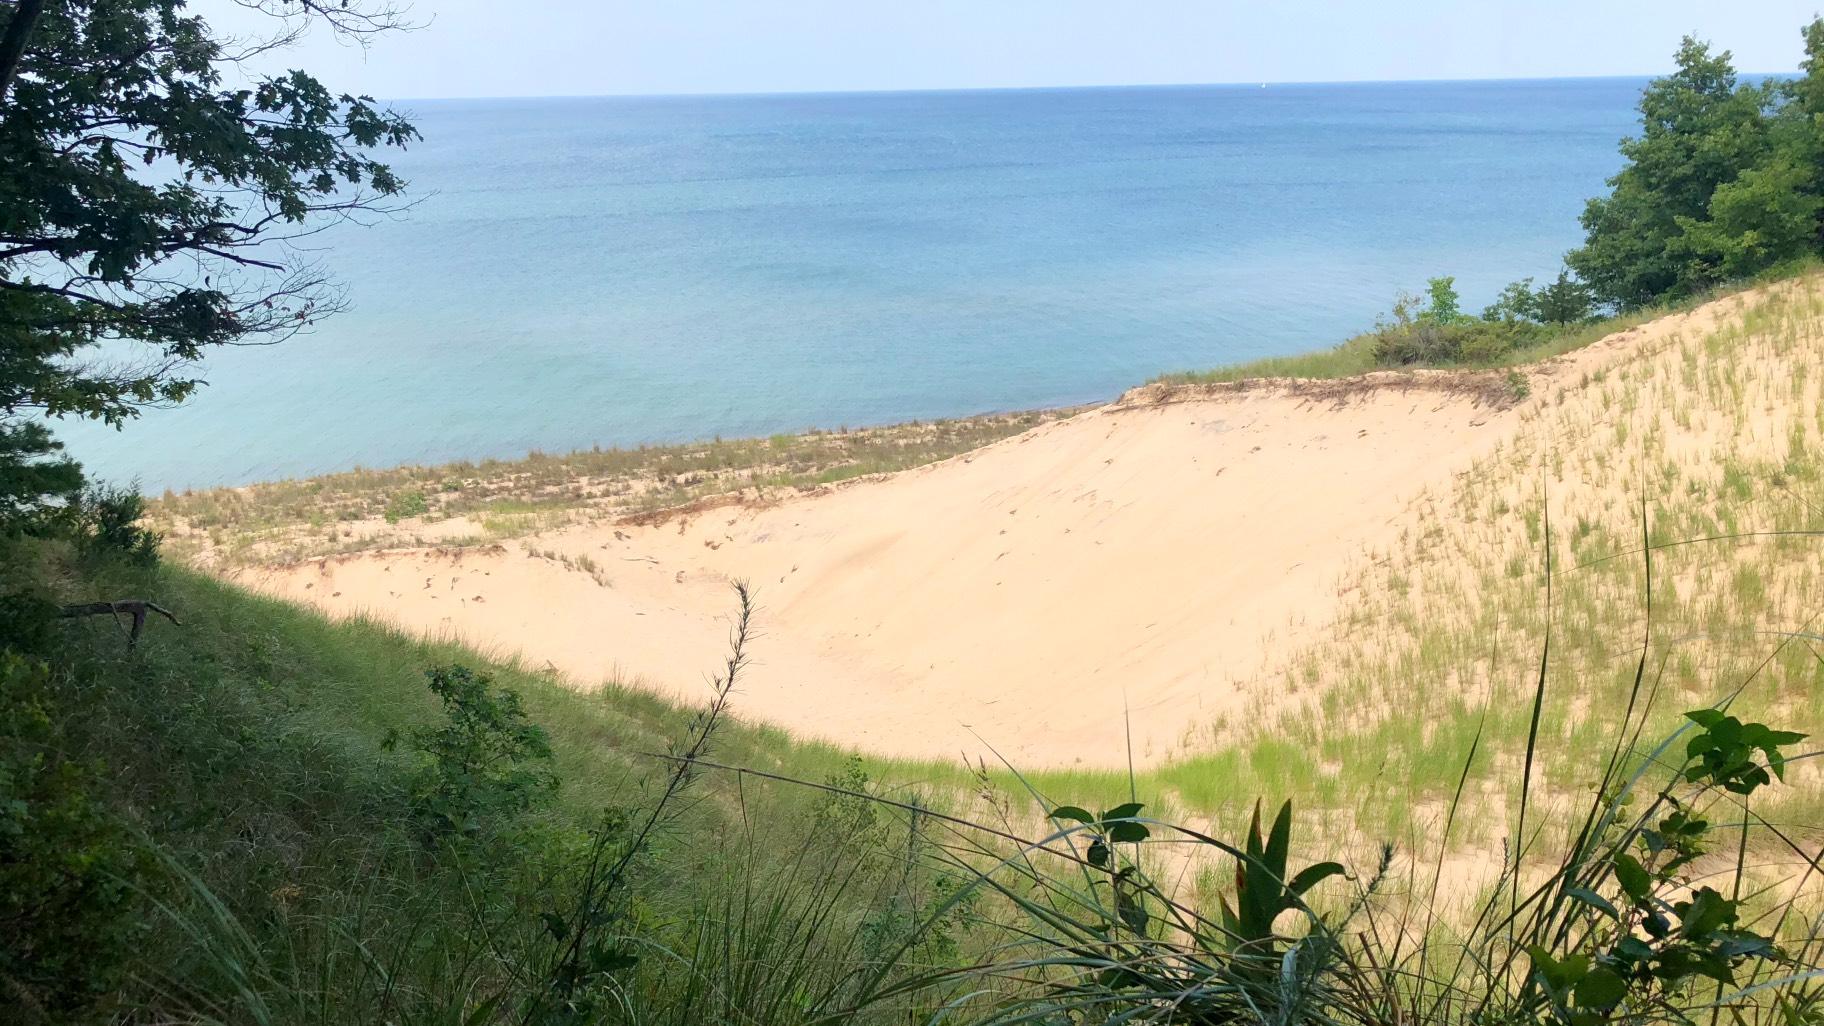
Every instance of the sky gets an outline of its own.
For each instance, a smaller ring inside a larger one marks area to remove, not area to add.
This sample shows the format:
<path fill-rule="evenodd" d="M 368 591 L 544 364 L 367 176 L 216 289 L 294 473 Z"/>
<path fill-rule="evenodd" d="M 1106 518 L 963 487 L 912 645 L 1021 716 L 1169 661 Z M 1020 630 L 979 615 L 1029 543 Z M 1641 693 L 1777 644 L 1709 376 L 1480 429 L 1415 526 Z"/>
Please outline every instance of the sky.
<path fill-rule="evenodd" d="M 1801 55 L 1799 27 L 1813 18 L 1824 0 L 1389 0 L 893 0 L 408 0 L 418 31 L 378 37 L 365 50 L 315 30 L 280 61 L 307 68 L 333 88 L 395 98 L 900 90 L 1143 84 L 1312 82 L 1662 74 L 1681 36 L 1692 33 L 1734 53 L 1742 72 L 1781 72 L 1795 69 Z M 253 31 L 260 23 L 234 0 L 192 0 L 192 8 L 233 33 Z"/>

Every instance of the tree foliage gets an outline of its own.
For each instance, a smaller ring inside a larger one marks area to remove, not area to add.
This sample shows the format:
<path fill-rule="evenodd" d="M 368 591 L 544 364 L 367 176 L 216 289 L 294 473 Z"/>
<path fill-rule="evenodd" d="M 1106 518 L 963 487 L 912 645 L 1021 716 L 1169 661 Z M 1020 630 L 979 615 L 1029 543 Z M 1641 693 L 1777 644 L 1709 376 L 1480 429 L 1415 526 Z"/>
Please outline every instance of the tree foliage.
<path fill-rule="evenodd" d="M 517 691 L 495 687 L 492 675 L 454 664 L 426 670 L 430 688 L 442 703 L 447 721 L 436 727 L 412 731 L 410 743 L 420 755 L 422 764 L 413 788 L 413 800 L 435 835 L 445 836 L 479 834 L 489 820 L 527 810 L 558 783 L 549 766 L 552 755 L 547 733 L 526 715 Z M 402 738 L 395 733 L 387 738 L 386 747 L 396 747 Z"/>
<path fill-rule="evenodd" d="M 29 421 L 39 416 L 92 418 L 119 426 L 148 406 L 182 401 L 200 385 L 194 363 L 213 346 L 281 341 L 342 306 L 334 282 L 291 243 L 330 224 L 392 209 L 404 183 L 374 153 L 416 139 L 414 126 L 368 97 L 334 93 L 304 71 L 258 74 L 250 64 L 318 22 L 342 34 L 361 35 L 399 24 L 395 11 L 311 0 L 244 0 L 243 4 L 272 15 L 272 37 L 249 41 L 227 39 L 179 0 L 53 0 L 0 6 L 0 87 L 5 89 L 0 117 L 0 498 L 0 515 L 54 502 L 68 494 L 75 469 Z M 6 40 L 23 44 L 10 62 Z"/>
<path fill-rule="evenodd" d="M 1642 132 L 1620 145 L 1628 163 L 1610 182 L 1611 194 L 1590 200 L 1582 216 L 1586 242 L 1567 259 L 1598 300 L 1626 309 L 1695 294 L 1722 282 L 1751 275 L 1824 248 L 1824 41 L 1824 18 L 1803 29 L 1806 55 L 1801 78 L 1750 85 L 1739 81 L 1730 52 L 1712 53 L 1708 45 L 1687 36 L 1676 55 L 1677 71 L 1650 84 L 1641 97 Z"/>

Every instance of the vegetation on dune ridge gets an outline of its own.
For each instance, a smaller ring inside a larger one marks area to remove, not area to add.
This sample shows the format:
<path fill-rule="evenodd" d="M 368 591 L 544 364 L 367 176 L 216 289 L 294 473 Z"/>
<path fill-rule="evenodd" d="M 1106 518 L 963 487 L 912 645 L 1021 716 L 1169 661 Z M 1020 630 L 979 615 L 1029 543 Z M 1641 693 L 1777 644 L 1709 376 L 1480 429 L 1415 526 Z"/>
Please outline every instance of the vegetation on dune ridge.
<path fill-rule="evenodd" d="M 1579 686 L 1551 692 L 1538 714 L 1554 750 L 1569 757 L 1547 773 L 1550 793 L 1571 794 L 1584 779 L 1574 767 L 1612 736 L 1641 646 L 1652 655 L 1655 686 L 1692 701 L 1723 679 L 1757 680 L 1745 702 L 1755 714 L 1815 729 L 1824 723 L 1824 671 L 1810 623 L 1824 570 L 1824 393 L 1824 280 L 1809 275 L 1667 337 L 1656 346 L 1561 382 L 1530 408 L 1512 439 L 1441 490 L 1415 497 L 1407 531 L 1385 551 L 1373 551 L 1337 575 L 1342 603 L 1333 632 L 1290 650 L 1275 671 L 1254 684 L 1250 712 L 1197 732 L 1193 747 L 1211 752 L 1159 772 L 1193 807 L 1253 793 L 1298 795 L 1320 807 L 1347 810 L 1355 827 L 1394 836 L 1423 836 L 1432 810 L 1456 786 L 1455 752 L 1480 735 L 1482 755 L 1496 765 L 1516 766 L 1533 711 L 1523 698 L 1535 647 L 1549 634 L 1555 663 Z M 1819 777 L 1809 770 L 1783 799 L 1782 816 L 1799 823 L 1824 813 Z M 1497 811 L 1513 799 L 1497 787 L 1468 801 Z M 1476 818 L 1470 830 L 1493 842 L 1500 819 Z M 1547 544 L 1555 551 L 1549 579 L 1541 563 Z"/>
<path fill-rule="evenodd" d="M 1391 370 L 1458 369 L 1469 371 L 1518 371 L 1582 349 L 1606 338 L 1672 314 L 1687 312 L 1714 300 L 1814 272 L 1821 264 L 1816 255 L 1797 256 L 1741 279 L 1714 285 L 1699 292 L 1617 313 L 1596 316 L 1587 302 L 1580 313 L 1559 322 L 1537 314 L 1538 299 L 1516 303 L 1515 293 L 1531 287 L 1530 279 L 1514 283 L 1478 318 L 1439 312 L 1437 299 L 1446 299 L 1446 309 L 1455 308 L 1454 278 L 1432 279 L 1430 304 L 1409 293 L 1396 298 L 1393 312 L 1374 328 L 1330 348 L 1282 357 L 1271 357 L 1203 370 L 1178 371 L 1157 376 L 1149 383 L 1171 385 L 1240 383 L 1260 379 L 1335 380 Z"/>
<path fill-rule="evenodd" d="M 589 449 L 562 455 L 535 453 L 525 458 L 353 471 L 299 480 L 167 494 L 149 504 L 149 521 L 165 534 L 170 551 L 189 560 L 214 565 L 272 562 L 400 545 L 486 543 L 545 530 L 576 520 L 638 517 L 730 494 L 762 500 L 774 494 L 793 494 L 867 476 L 915 468 L 965 453 L 1077 411 L 1060 409 L 743 439 L 624 449 Z"/>

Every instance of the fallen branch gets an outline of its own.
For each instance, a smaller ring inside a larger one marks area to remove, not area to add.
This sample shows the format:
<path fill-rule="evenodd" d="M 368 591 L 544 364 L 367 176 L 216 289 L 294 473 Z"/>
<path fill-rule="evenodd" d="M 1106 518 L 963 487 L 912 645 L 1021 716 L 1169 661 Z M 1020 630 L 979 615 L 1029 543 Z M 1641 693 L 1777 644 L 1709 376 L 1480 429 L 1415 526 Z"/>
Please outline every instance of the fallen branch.
<path fill-rule="evenodd" d="M 113 615 L 118 623 L 122 614 L 131 615 L 131 625 L 128 631 L 128 650 L 134 649 L 144 626 L 148 612 L 156 613 L 164 617 L 177 626 L 182 626 L 181 622 L 172 612 L 150 601 L 133 599 L 75 604 L 62 607 L 60 617 L 71 618 L 105 614 Z"/>

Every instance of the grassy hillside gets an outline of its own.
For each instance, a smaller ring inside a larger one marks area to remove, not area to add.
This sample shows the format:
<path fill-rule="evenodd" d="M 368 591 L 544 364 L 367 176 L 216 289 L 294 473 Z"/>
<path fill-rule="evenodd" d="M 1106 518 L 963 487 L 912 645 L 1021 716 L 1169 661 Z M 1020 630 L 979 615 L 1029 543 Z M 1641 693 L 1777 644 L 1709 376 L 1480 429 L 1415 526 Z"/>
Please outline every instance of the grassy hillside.
<path fill-rule="evenodd" d="M 1356 813 L 1358 822 L 1379 832 L 1424 831 L 1426 809 L 1456 786 L 1459 756 L 1481 730 L 1481 757 L 1497 781 L 1522 757 L 1541 651 L 1551 642 L 1551 667 L 1540 718 L 1557 759 L 1546 780 L 1561 791 L 1580 785 L 1590 754 L 1605 748 L 1621 725 L 1643 652 L 1656 697 L 1648 735 L 1688 706 L 1718 701 L 1741 689 L 1737 704 L 1812 733 L 1824 727 L 1824 666 L 1815 636 L 1824 567 L 1824 285 L 1815 274 L 1734 305 L 1654 346 L 1623 345 L 1608 368 L 1551 386 L 1514 443 L 1465 474 L 1449 490 L 1418 499 L 1401 542 L 1341 576 L 1352 603 L 1327 641 L 1294 655 L 1257 692 L 1258 716 L 1213 731 L 1238 746 L 1170 774 L 1193 799 L 1221 791 L 1301 794 Z M 1824 789 L 1809 770 L 1788 811 L 1795 817 L 1816 816 Z M 1498 811 L 1514 789 L 1488 786 L 1485 806 Z M 1485 838 L 1500 835 L 1500 815 L 1477 820 Z"/>
<path fill-rule="evenodd" d="M 561 1021 L 593 984 L 559 988 L 553 980 L 615 971 L 616 989 L 637 988 L 640 1022 L 734 1021 L 777 1002 L 789 1004 L 758 1021 L 800 1021 L 851 992 L 868 953 L 899 942 L 937 877 L 904 861 L 925 842 L 856 800 L 728 776 L 681 780 L 662 755 L 682 750 L 869 791 L 862 769 L 842 754 L 616 690 L 583 697 L 535 674 L 364 624 L 336 624 L 180 569 L 138 567 L 31 544 L 11 551 L 9 565 L 51 580 L 58 598 L 153 596 L 184 623 L 153 622 L 130 650 L 122 625 L 106 615 L 51 623 L 35 646 L 48 675 L 8 655 L 0 760 L 10 792 L 26 800 L 0 823 L 39 858 L 0 860 L 7 922 L 44 942 L 34 956 L 0 965 L 10 1022 L 60 1022 L 77 1013 L 136 1021 L 304 1022 Z M 455 661 L 492 676 L 492 687 L 460 708 L 441 709 L 424 671 Z M 579 969 L 562 965 L 564 917 L 589 928 Z M 523 727 L 546 738 L 518 751 L 503 740 Z M 941 928 L 920 941 L 919 949 L 947 942 Z M 602 869 L 625 861 L 610 884 Z"/>

